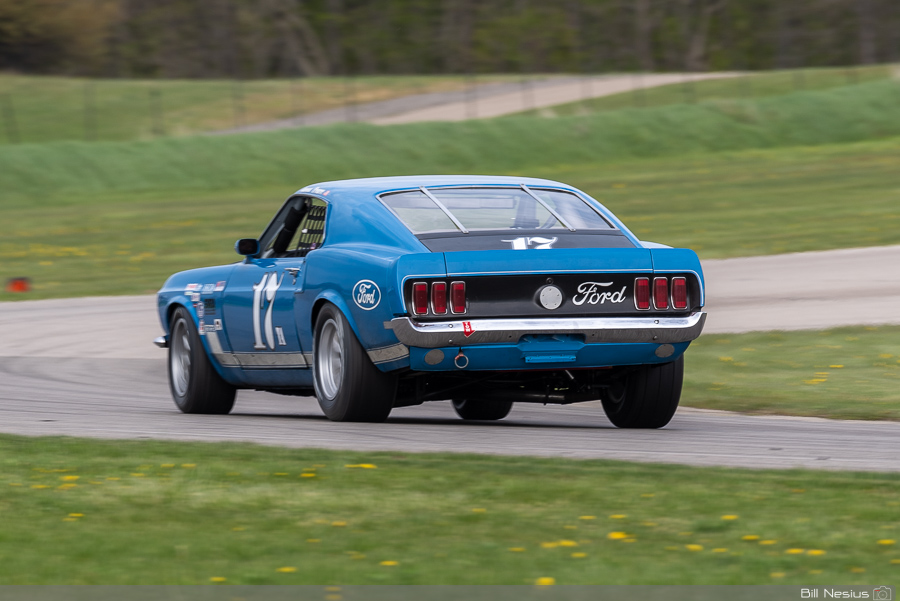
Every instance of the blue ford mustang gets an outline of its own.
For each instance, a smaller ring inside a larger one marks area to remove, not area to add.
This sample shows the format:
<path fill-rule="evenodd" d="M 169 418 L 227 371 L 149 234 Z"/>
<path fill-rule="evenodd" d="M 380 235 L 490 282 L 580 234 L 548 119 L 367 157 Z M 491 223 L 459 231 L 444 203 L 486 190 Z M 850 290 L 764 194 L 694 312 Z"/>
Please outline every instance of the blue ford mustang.
<path fill-rule="evenodd" d="M 190 270 L 172 275 L 158 293 L 158 310 L 165 333 L 155 344 L 168 349 L 169 384 L 176 404 L 184 413 L 229 413 L 238 389 L 257 389 L 292 395 L 315 395 L 327 418 L 339 421 L 384 421 L 393 408 L 449 399 L 462 419 L 495 420 L 507 416 L 514 402 L 561 404 L 599 400 L 613 424 L 628 428 L 657 428 L 668 424 L 678 405 L 682 386 L 684 352 L 704 327 L 704 284 L 700 263 L 694 251 L 639 241 L 610 211 L 584 193 L 555 181 L 517 177 L 427 176 L 332 181 L 302 188 L 288 199 L 259 238 L 238 240 L 236 250 L 245 259 L 235 264 Z"/>

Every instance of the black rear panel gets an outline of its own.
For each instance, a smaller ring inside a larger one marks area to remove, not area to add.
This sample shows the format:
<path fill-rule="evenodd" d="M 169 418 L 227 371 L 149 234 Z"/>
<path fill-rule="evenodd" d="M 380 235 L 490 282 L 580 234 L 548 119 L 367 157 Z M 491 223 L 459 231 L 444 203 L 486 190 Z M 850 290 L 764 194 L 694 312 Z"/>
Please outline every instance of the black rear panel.
<path fill-rule="evenodd" d="M 430 306 L 427 315 L 413 315 L 419 321 L 438 321 L 451 319 L 484 318 L 595 316 L 684 316 L 700 309 L 700 290 L 697 278 L 692 273 L 655 274 L 649 273 L 614 273 L 610 274 L 573 274 L 489 276 L 437 279 L 428 278 L 407 280 L 404 287 L 404 296 L 407 308 L 412 316 L 412 287 L 415 282 L 427 282 L 430 297 L 432 283 L 436 281 L 447 282 L 448 291 L 452 281 L 466 282 L 466 314 L 453 314 L 435 315 Z M 688 285 L 688 310 L 671 309 L 671 297 L 668 310 L 637 310 L 634 298 L 634 283 L 636 278 L 664 277 L 685 277 Z M 541 305 L 541 292 L 547 285 L 558 288 L 561 297 L 559 306 L 552 310 Z"/>

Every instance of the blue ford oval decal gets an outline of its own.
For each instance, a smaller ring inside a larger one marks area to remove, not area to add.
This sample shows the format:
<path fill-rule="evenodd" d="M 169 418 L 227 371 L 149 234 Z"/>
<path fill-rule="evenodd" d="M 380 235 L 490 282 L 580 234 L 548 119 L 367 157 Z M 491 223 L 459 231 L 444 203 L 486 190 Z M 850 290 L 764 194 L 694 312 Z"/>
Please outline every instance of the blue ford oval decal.
<path fill-rule="evenodd" d="M 371 310 L 375 308 L 379 305 L 381 298 L 380 288 L 371 280 L 362 280 L 356 283 L 352 291 L 353 300 L 357 306 L 364 310 Z"/>

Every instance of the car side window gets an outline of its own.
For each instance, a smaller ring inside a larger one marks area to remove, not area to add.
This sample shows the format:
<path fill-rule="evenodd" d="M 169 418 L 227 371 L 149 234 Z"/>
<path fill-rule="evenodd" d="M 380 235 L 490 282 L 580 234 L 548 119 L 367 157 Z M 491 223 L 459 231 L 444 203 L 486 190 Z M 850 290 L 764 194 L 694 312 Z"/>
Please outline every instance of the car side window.
<path fill-rule="evenodd" d="M 304 256 L 310 252 L 320 247 L 324 241 L 325 231 L 325 221 L 327 205 L 324 201 L 317 199 L 311 199 L 299 225 L 295 244 L 289 256 Z"/>

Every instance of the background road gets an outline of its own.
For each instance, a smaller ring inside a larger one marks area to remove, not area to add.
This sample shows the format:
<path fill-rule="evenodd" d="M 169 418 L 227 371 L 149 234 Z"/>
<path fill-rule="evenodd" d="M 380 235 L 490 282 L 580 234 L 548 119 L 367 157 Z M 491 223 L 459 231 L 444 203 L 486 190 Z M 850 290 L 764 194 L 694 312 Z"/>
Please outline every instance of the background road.
<path fill-rule="evenodd" d="M 232 416 L 190 416 L 180 414 L 172 403 L 166 381 L 164 352 L 150 343 L 161 332 L 152 296 L 48 300 L 0 304 L 0 432 L 30 435 L 64 435 L 115 438 L 249 441 L 282 446 L 346 449 L 489 453 L 612 459 L 742 467 L 809 468 L 900 471 L 900 424 L 742 415 L 682 408 L 663 431 L 629 431 L 612 428 L 597 402 L 564 407 L 517 404 L 509 418 L 497 423 L 466 423 L 456 417 L 448 402 L 394 410 L 388 423 L 380 426 L 326 422 L 313 398 L 294 398 L 241 390 Z M 885 278 L 884 266 L 900 262 L 899 246 L 703 262 L 707 278 L 708 332 L 817 328 L 855 324 L 900 323 L 895 307 L 900 291 L 899 278 Z"/>

